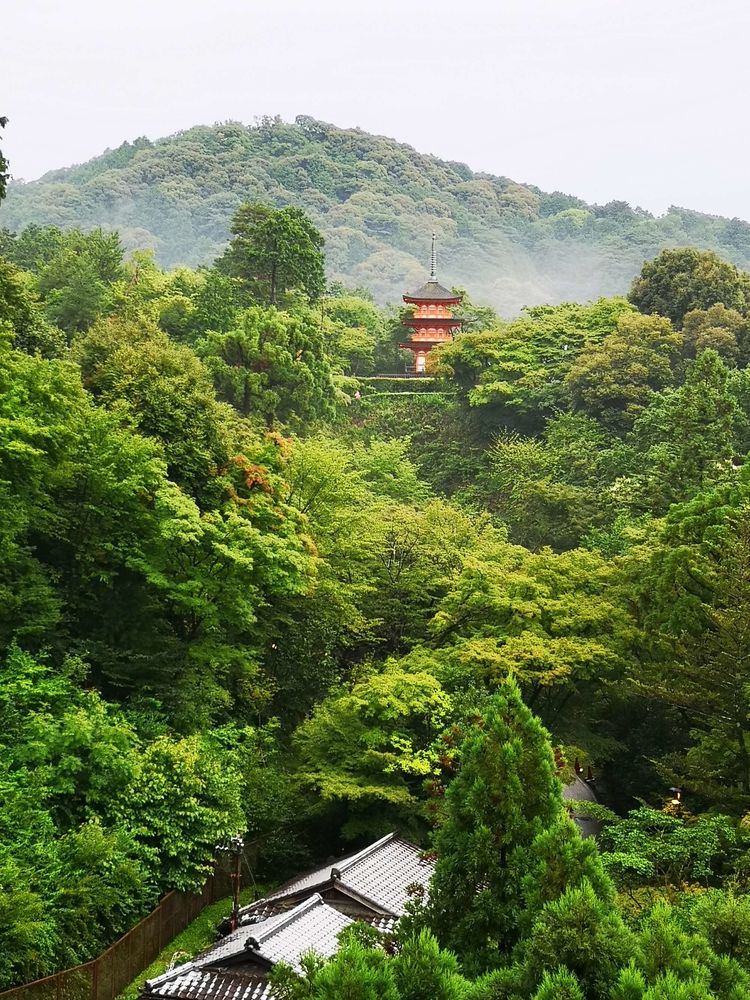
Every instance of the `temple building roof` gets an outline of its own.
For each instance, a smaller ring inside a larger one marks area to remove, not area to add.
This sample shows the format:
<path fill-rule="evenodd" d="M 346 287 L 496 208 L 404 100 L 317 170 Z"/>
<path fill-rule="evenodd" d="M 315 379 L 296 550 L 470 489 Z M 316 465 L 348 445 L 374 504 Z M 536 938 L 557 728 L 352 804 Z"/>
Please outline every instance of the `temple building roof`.
<path fill-rule="evenodd" d="M 583 779 L 580 774 L 576 774 L 571 784 L 563 784 L 562 796 L 565 800 L 596 803 L 598 800 L 594 789 L 591 783 Z M 583 837 L 594 837 L 600 832 L 601 823 L 594 819 L 578 815 L 574 812 L 572 816 Z"/>
<path fill-rule="evenodd" d="M 387 933 L 394 927 L 416 885 L 428 889 L 435 865 L 415 846 L 392 833 L 361 850 L 295 878 L 271 894 L 239 910 L 240 926 L 195 958 L 145 983 L 142 1000 L 271 1000 L 270 970 L 281 961 L 299 970 L 301 957 L 312 950 L 323 958 L 336 954 L 339 933 L 360 919 Z M 572 784 L 564 787 L 565 799 L 596 799 L 591 784 L 576 776 Z M 584 834 L 596 831 L 585 829 L 589 821 L 575 817 Z"/>
<path fill-rule="evenodd" d="M 461 298 L 443 286 L 436 280 L 430 279 L 417 290 L 403 296 L 404 300 L 408 302 L 413 301 L 436 301 L 459 303 Z"/>
<path fill-rule="evenodd" d="M 269 970 L 280 961 L 299 969 L 300 957 L 311 950 L 323 957 L 333 956 L 338 946 L 338 934 L 357 920 L 364 920 L 383 932 L 391 931 L 403 911 L 413 886 L 420 885 L 427 889 L 433 870 L 433 863 L 423 858 L 418 848 L 392 833 L 365 848 L 292 880 L 273 893 L 240 910 L 240 926 L 198 957 L 146 982 L 143 996 L 149 998 L 163 997 L 178 1000 L 266 1000 L 270 997 Z"/>
<path fill-rule="evenodd" d="M 420 849 L 391 833 L 360 851 L 347 856 L 333 864 L 322 867 L 288 884 L 266 898 L 270 901 L 279 901 L 298 896 L 302 893 L 319 891 L 334 887 L 339 891 L 360 899 L 381 911 L 397 917 L 402 914 L 404 905 L 408 898 L 408 888 L 415 884 L 423 885 L 426 889 L 432 874 L 432 863 L 423 859 Z"/>

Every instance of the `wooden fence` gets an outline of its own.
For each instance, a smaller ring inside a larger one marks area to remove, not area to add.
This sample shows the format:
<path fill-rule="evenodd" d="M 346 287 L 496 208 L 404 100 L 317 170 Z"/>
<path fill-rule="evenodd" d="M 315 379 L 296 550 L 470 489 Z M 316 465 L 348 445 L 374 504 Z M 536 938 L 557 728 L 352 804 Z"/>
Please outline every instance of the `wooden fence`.
<path fill-rule="evenodd" d="M 192 922 L 207 905 L 231 892 L 229 880 L 225 873 L 217 872 L 207 882 L 200 893 L 172 892 L 165 896 L 151 913 L 99 956 L 88 962 L 33 982 L 15 987 L 0 993 L 1 1000 L 113 1000 L 142 972 L 154 961 L 164 947 Z"/>

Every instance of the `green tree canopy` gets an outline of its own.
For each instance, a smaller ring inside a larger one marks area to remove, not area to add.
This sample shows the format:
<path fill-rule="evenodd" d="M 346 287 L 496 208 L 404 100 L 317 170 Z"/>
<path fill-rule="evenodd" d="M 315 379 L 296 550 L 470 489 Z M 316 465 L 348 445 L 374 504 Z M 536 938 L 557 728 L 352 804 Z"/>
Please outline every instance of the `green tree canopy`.
<path fill-rule="evenodd" d="M 750 277 L 711 251 L 686 248 L 664 249 L 655 259 L 645 262 L 640 274 L 634 281 L 629 294 L 630 301 L 644 314 L 657 313 L 670 319 L 677 327 L 681 327 L 686 314 L 693 310 L 707 310 L 719 303 L 744 315 L 750 305 Z"/>
<path fill-rule="evenodd" d="M 224 333 L 209 332 L 196 345 L 196 350 L 212 374 L 218 396 L 232 404 L 244 416 L 256 415 L 271 429 L 276 421 L 298 424 L 332 415 L 334 394 L 330 363 L 321 332 L 319 319 L 306 309 L 292 313 L 256 306 L 241 312 L 236 328 Z"/>
<path fill-rule="evenodd" d="M 257 202 L 242 204 L 233 217 L 230 228 L 233 237 L 223 255 L 217 262 L 217 267 L 226 274 L 240 278 L 258 301 L 274 306 L 290 291 L 298 289 L 311 301 L 315 301 L 322 293 L 325 283 L 323 252 L 324 239 L 302 209 L 292 206 L 276 209 L 269 205 Z"/>

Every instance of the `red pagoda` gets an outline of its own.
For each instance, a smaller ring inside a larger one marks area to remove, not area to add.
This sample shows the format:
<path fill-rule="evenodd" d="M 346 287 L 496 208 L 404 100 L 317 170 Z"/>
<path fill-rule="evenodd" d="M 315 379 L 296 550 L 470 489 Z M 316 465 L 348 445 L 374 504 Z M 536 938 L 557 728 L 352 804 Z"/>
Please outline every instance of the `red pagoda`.
<path fill-rule="evenodd" d="M 416 375 L 424 375 L 426 371 L 426 356 L 435 346 L 453 339 L 454 331 L 461 329 L 462 321 L 452 315 L 451 307 L 461 303 L 461 297 L 456 295 L 438 283 L 436 275 L 436 238 L 433 232 L 430 271 L 429 280 L 414 292 L 403 296 L 404 303 L 415 306 L 413 315 L 403 320 L 403 325 L 412 328 L 408 342 L 398 345 L 414 353 L 415 359 L 414 371 Z"/>

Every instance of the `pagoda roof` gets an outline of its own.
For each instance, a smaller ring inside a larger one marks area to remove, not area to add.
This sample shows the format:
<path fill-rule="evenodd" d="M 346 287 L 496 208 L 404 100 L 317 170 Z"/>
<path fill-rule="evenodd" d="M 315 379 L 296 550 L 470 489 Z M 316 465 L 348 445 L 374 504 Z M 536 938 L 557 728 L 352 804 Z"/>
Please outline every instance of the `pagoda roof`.
<path fill-rule="evenodd" d="M 417 290 L 403 296 L 405 301 L 433 301 L 460 302 L 461 297 L 446 288 L 434 279 L 430 279 Z"/>

